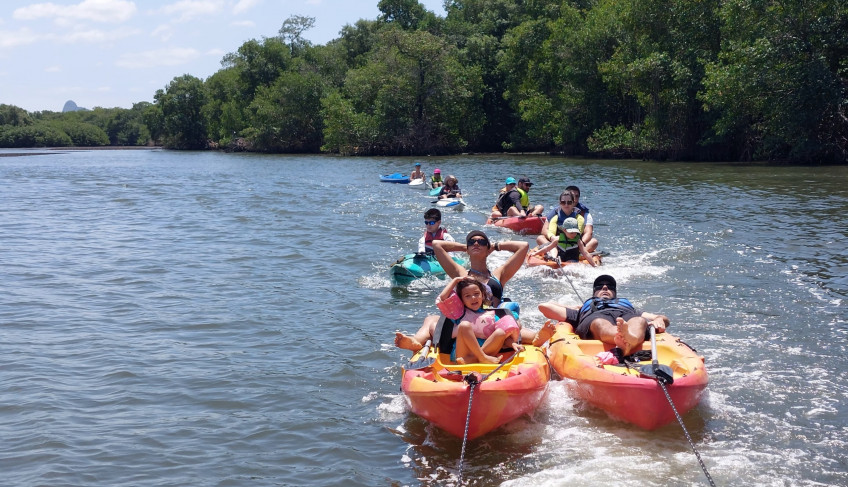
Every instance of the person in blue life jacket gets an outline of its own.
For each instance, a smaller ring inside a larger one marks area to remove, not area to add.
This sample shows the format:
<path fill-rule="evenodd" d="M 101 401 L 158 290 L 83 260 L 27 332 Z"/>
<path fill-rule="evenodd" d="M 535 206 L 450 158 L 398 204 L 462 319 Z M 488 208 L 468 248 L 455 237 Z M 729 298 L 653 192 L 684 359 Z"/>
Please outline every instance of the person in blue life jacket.
<path fill-rule="evenodd" d="M 544 229 L 540 235 L 536 239 L 537 246 L 545 246 L 558 236 L 556 229 L 556 225 L 550 223 L 554 221 L 554 217 L 561 222 L 565 219 L 571 217 L 576 218 L 580 225 L 581 239 L 587 251 L 590 253 L 594 252 L 598 246 L 598 241 L 593 236 L 594 221 L 589 209 L 579 202 L 580 190 L 575 186 L 568 186 L 561 194 L 559 200 L 560 206 L 551 210 L 545 215 L 549 223 L 548 228 Z"/>
<path fill-rule="evenodd" d="M 617 298 L 617 287 L 615 279 L 608 275 L 601 275 L 593 282 L 593 297 L 585 301 L 580 308 L 567 307 L 552 301 L 540 304 L 539 309 L 546 318 L 569 323 L 573 326 L 576 334 L 583 339 L 594 339 L 620 347 L 625 357 L 639 350 L 643 342 L 650 337 L 648 328 L 650 323 L 654 325 L 658 333 L 664 332 L 671 322 L 665 315 L 647 312 L 637 309 L 626 298 Z"/>
<path fill-rule="evenodd" d="M 424 214 L 425 232 L 419 240 L 418 253 L 424 253 L 433 255 L 433 242 L 437 240 L 456 241 L 448 232 L 447 229 L 441 226 L 442 214 L 437 208 L 430 208 Z"/>
<path fill-rule="evenodd" d="M 581 236 L 584 245 L 589 252 L 594 252 L 598 246 L 598 241 L 594 236 L 594 219 L 588 207 L 580 202 L 580 188 L 574 185 L 569 185 L 565 190 L 571 193 L 575 203 L 575 209 L 579 215 L 584 218 L 584 225 L 583 232 Z"/>

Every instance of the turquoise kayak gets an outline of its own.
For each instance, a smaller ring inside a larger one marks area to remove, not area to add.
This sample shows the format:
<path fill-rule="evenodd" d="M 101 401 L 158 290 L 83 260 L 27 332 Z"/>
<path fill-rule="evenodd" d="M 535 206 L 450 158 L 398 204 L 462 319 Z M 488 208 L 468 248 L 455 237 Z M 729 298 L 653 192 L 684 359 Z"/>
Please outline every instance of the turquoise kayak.
<path fill-rule="evenodd" d="M 398 284 L 408 284 L 414 280 L 427 276 L 431 276 L 443 278 L 447 275 L 438 261 L 433 255 L 413 253 L 404 255 L 393 264 L 390 269 L 390 274 L 393 281 Z M 454 261 L 463 266 L 467 265 L 467 259 L 463 257 L 453 256 Z"/>

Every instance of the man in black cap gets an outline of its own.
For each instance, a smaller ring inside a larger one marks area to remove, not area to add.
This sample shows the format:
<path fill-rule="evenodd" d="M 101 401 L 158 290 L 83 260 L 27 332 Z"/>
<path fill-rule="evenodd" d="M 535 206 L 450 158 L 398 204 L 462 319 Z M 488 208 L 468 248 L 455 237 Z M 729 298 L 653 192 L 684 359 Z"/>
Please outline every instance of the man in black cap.
<path fill-rule="evenodd" d="M 520 201 L 527 215 L 533 215 L 537 216 L 541 215 L 544 211 L 543 205 L 538 205 L 532 206 L 530 205 L 528 193 L 533 184 L 528 177 L 522 177 L 518 180 L 517 189 L 521 196 Z"/>
<path fill-rule="evenodd" d="M 617 297 L 617 287 L 615 279 L 608 275 L 602 275 L 595 279 L 593 286 L 593 297 L 585 301 L 580 309 L 563 306 L 555 302 L 547 302 L 539 305 L 539 309 L 546 318 L 567 322 L 575 327 L 575 333 L 583 339 L 595 339 L 621 347 L 624 357 L 640 350 L 643 343 L 649 336 L 648 324 L 653 324 L 658 332 L 663 332 L 670 323 L 669 319 L 664 315 L 638 310 L 626 299 Z"/>

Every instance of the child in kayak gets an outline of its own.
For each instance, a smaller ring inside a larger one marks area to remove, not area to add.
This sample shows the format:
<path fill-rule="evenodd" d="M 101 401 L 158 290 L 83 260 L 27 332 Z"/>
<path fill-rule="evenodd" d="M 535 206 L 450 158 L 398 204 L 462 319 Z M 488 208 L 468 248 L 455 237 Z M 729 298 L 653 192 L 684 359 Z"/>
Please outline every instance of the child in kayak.
<path fill-rule="evenodd" d="M 454 325 L 451 336 L 455 341 L 450 358 L 460 364 L 468 362 L 497 363 L 502 359 L 493 355 L 503 348 L 511 348 L 516 351 L 524 350 L 519 343 L 520 327 L 509 310 L 497 310 L 486 307 L 490 299 L 484 284 L 474 278 L 466 277 L 456 277 L 449 282 L 436 300 L 437 307 Z"/>
<path fill-rule="evenodd" d="M 425 253 L 431 255 L 434 253 L 433 246 L 433 241 L 437 240 L 456 241 L 448 232 L 446 228 L 440 226 L 442 217 L 440 210 L 433 208 L 427 210 L 424 214 L 425 232 L 419 240 L 418 253 Z"/>
<path fill-rule="evenodd" d="M 443 182 L 441 172 L 439 168 L 436 168 L 431 179 L 431 184 L 433 188 L 435 188 L 443 186 Z"/>

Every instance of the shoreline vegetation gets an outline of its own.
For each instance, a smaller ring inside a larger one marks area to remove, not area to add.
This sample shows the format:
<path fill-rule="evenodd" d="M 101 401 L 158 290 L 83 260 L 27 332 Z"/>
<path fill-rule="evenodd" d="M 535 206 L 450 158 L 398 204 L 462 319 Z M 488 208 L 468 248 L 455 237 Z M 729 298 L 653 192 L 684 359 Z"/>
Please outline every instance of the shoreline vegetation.
<path fill-rule="evenodd" d="M 204 80 L 186 73 L 155 92 L 153 103 L 139 102 L 130 109 L 104 108 L 66 112 L 29 112 L 12 105 L 0 105 L 0 148 L 159 146 L 167 149 L 364 156 L 411 156 L 500 153 L 543 153 L 568 157 L 689 161 L 734 161 L 816 165 L 848 163 L 848 71 L 844 57 L 848 44 L 843 35 L 848 19 L 848 7 L 833 8 L 824 0 L 803 4 L 782 0 L 779 8 L 736 0 L 698 2 L 683 0 L 617 0 L 573 3 L 550 0 L 520 4 L 507 0 L 456 0 L 447 5 L 445 17 L 437 16 L 413 0 L 379 0 L 379 17 L 346 25 L 338 38 L 319 46 L 302 38 L 316 19 L 295 15 L 284 21 L 277 35 L 249 40 L 222 58 L 222 68 Z"/>

